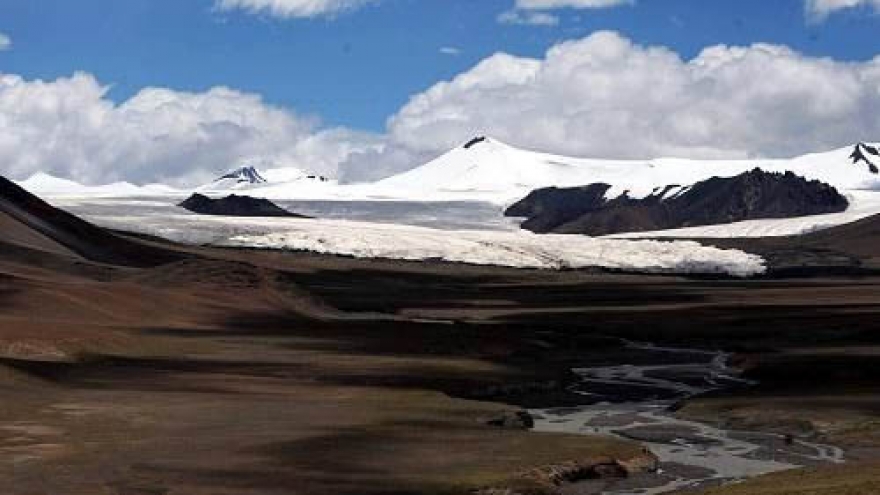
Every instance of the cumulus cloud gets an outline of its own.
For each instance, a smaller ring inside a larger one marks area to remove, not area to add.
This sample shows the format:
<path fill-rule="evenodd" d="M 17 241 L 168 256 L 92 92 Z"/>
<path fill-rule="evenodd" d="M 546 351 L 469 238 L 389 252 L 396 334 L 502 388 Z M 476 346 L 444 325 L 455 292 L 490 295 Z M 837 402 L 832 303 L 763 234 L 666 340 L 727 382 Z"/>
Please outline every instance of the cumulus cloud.
<path fill-rule="evenodd" d="M 791 156 L 880 138 L 880 57 L 865 62 L 846 62 L 807 56 L 780 45 L 710 46 L 690 60 L 665 47 L 639 45 L 615 32 L 599 32 L 583 39 L 564 42 L 550 48 L 542 58 L 526 58 L 498 52 L 468 70 L 413 97 L 389 119 L 383 136 L 341 128 L 325 128 L 316 119 L 265 103 L 259 96 L 222 87 L 196 93 L 151 87 L 118 104 L 107 98 L 107 87 L 85 72 L 52 81 L 26 80 L 19 76 L 0 74 L 0 173 L 21 179 L 39 170 L 90 183 L 103 183 L 124 179 L 141 183 L 159 181 L 181 184 L 195 184 L 246 161 L 274 167 L 290 166 L 330 175 L 337 171 L 347 181 L 376 179 L 417 166 L 476 135 L 488 134 L 517 146 L 568 155 L 607 158 Z"/>
<path fill-rule="evenodd" d="M 331 17 L 346 11 L 354 10 L 379 0 L 216 0 L 215 5 L 218 10 L 242 10 L 252 13 L 261 13 L 282 18 L 298 18 Z"/>
<path fill-rule="evenodd" d="M 335 173 L 337 164 L 353 152 L 373 145 L 376 137 L 344 129 L 322 129 L 316 120 L 265 103 L 258 96 L 220 87 L 201 93 L 188 93 L 159 88 L 147 88 L 119 105 L 106 98 L 107 89 L 90 74 L 79 73 L 52 81 L 27 80 L 15 75 L 0 75 L 0 161 L 3 175 L 19 178 L 41 171 L 89 183 L 105 183 L 123 179 L 142 183 L 160 181 L 178 184 L 199 183 L 243 162 L 253 161 L 270 166 L 291 166 L 321 173 Z"/>
<path fill-rule="evenodd" d="M 805 0 L 806 10 L 809 17 L 814 20 L 819 21 L 826 19 L 831 14 L 839 10 L 848 9 L 859 7 L 873 7 L 875 11 L 880 12 L 880 0 Z"/>
<path fill-rule="evenodd" d="M 9 50 L 12 46 L 12 42 L 11 38 L 7 35 L 1 32 L 0 33 L 0 51 L 4 51 Z"/>
<path fill-rule="evenodd" d="M 709 157 L 791 156 L 880 137 L 880 57 L 863 63 L 839 62 L 831 59 L 808 57 L 783 46 L 757 44 L 745 47 L 711 46 L 689 61 L 667 48 L 640 46 L 614 32 L 599 32 L 586 38 L 554 45 L 541 60 L 502 54 L 493 55 L 451 80 L 441 82 L 413 98 L 388 121 L 387 140 L 380 151 L 352 155 L 343 168 L 348 177 L 359 178 L 365 173 L 365 163 L 383 163 L 386 173 L 411 167 L 478 134 L 488 134 L 515 145 L 569 155 L 611 158 L 651 158 L 660 156 Z"/>

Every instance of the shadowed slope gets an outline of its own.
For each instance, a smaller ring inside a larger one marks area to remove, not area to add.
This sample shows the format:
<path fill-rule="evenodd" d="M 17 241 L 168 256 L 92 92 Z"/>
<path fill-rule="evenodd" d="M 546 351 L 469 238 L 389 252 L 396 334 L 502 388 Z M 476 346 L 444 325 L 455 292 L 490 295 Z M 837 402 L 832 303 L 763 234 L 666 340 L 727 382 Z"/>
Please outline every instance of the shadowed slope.
<path fill-rule="evenodd" d="M 769 273 L 777 276 L 789 274 L 817 275 L 821 273 L 836 272 L 868 273 L 880 269 L 880 214 L 854 222 L 797 236 L 754 238 L 702 239 L 698 242 L 723 248 L 738 249 L 762 256 L 768 263 Z"/>
<path fill-rule="evenodd" d="M 182 255 L 164 250 L 111 233 L 62 210 L 56 208 L 31 194 L 7 179 L 0 177 L 0 213 L 6 214 L 0 221 L 12 231 L 12 224 L 16 222 L 22 225 L 14 229 L 16 237 L 9 237 L 20 241 L 32 242 L 37 246 L 57 252 L 62 247 L 90 261 L 117 265 L 141 267 L 154 266 L 181 259 Z M 54 243 L 46 243 L 48 239 Z"/>

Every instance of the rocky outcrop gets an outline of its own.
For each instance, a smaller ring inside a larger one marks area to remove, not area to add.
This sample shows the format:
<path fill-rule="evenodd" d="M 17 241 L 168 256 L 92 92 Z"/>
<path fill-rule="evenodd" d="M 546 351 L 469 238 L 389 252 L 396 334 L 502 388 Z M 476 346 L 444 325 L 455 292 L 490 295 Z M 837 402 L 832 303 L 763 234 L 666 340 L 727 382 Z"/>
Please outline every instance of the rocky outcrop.
<path fill-rule="evenodd" d="M 488 139 L 484 136 L 478 136 L 470 140 L 465 144 L 463 146 L 464 149 L 469 149 L 479 144 L 484 142 Z"/>
<path fill-rule="evenodd" d="M 658 458 L 646 448 L 642 453 L 631 459 L 622 460 L 609 457 L 600 457 L 575 461 L 564 462 L 543 466 L 519 473 L 517 477 L 521 485 L 529 488 L 519 489 L 507 487 L 499 487 L 487 488 L 475 491 L 473 495 L 522 495 L 526 493 L 555 494 L 561 493 L 565 486 L 589 480 L 599 480 L 624 479 L 635 475 L 657 471 L 659 464 Z"/>
<path fill-rule="evenodd" d="M 871 173 L 876 174 L 880 173 L 880 151 L 878 148 L 863 143 L 859 143 L 855 146 L 850 158 L 854 165 L 864 164 L 867 165 Z"/>
<path fill-rule="evenodd" d="M 849 202 L 834 187 L 818 181 L 809 181 L 792 173 L 770 173 L 756 169 L 730 178 L 712 178 L 686 187 L 672 185 L 657 189 L 646 198 L 632 198 L 626 194 L 613 198 L 605 198 L 611 185 L 598 183 L 582 187 L 565 189 L 551 188 L 537 190 L 508 209 L 505 214 L 512 217 L 525 217 L 522 228 L 538 233 L 584 234 L 595 236 L 727 223 L 762 218 L 788 218 L 845 211 Z"/>
<path fill-rule="evenodd" d="M 231 195 L 224 198 L 215 199 L 196 193 L 183 202 L 179 206 L 194 213 L 205 215 L 249 217 L 277 217 L 308 218 L 288 211 L 265 199 L 246 196 Z"/>
<path fill-rule="evenodd" d="M 486 421 L 487 425 L 504 429 L 523 430 L 529 430 L 533 428 L 535 423 L 531 414 L 527 411 L 522 410 L 520 411 L 505 411 L 497 416 Z"/>

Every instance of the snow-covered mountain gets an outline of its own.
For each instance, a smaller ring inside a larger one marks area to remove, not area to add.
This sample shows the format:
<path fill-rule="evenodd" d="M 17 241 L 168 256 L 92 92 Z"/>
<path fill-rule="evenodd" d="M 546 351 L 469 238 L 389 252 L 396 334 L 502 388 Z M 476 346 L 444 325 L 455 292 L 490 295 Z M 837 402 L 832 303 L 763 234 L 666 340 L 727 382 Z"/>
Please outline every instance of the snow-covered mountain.
<path fill-rule="evenodd" d="M 251 165 L 238 168 L 195 190 L 208 194 L 235 193 L 278 200 L 335 200 L 484 201 L 506 206 L 525 197 L 533 190 L 548 187 L 571 187 L 603 182 L 612 186 L 606 194 L 610 199 L 626 192 L 632 197 L 646 197 L 660 188 L 675 184 L 686 186 L 714 177 L 732 177 L 757 168 L 767 172 L 792 172 L 807 179 L 816 179 L 831 185 L 846 193 L 853 191 L 880 190 L 880 145 L 865 143 L 821 153 L 810 154 L 788 159 L 705 160 L 667 158 L 648 160 L 608 160 L 575 158 L 519 149 L 492 138 L 480 136 L 417 168 L 373 183 L 348 185 L 339 184 L 336 180 L 294 168 L 269 168 L 262 171 Z M 147 192 L 168 193 L 174 189 L 155 185 L 146 186 L 118 183 L 105 186 L 86 186 L 44 174 L 38 174 L 20 184 L 39 194 L 74 194 L 129 195 Z"/>
<path fill-rule="evenodd" d="M 492 138 L 479 136 L 415 169 L 373 183 L 348 185 L 294 168 L 267 168 L 259 170 L 254 166 L 240 168 L 197 190 L 209 196 L 224 196 L 232 193 L 273 200 L 394 201 L 428 202 L 441 201 L 478 201 L 491 203 L 506 207 L 525 197 L 533 190 L 548 187 L 572 187 L 598 183 L 610 184 L 605 197 L 612 200 L 626 193 L 633 198 L 644 198 L 667 186 L 680 185 L 682 190 L 696 183 L 714 177 L 728 178 L 758 168 L 766 172 L 791 172 L 807 179 L 815 179 L 836 187 L 851 203 L 846 212 L 793 219 L 755 220 L 713 228 L 701 227 L 677 231 L 677 235 L 690 236 L 743 235 L 747 236 L 790 235 L 857 220 L 880 212 L 880 145 L 869 143 L 862 143 L 835 150 L 786 159 L 705 160 L 666 158 L 647 160 L 606 160 L 575 158 L 519 149 Z M 123 182 L 106 186 L 86 186 L 40 173 L 21 183 L 25 188 L 44 196 L 111 196 L 164 195 L 180 193 L 164 186 L 137 186 Z"/>
<path fill-rule="evenodd" d="M 233 190 L 245 188 L 255 185 L 264 184 L 268 182 L 253 166 L 243 166 L 219 177 L 214 181 L 200 189 L 215 190 Z"/>
<path fill-rule="evenodd" d="M 645 197 L 661 187 L 673 184 L 688 185 L 714 177 L 732 177 L 756 168 L 769 172 L 791 172 L 808 179 L 816 179 L 843 190 L 880 189 L 880 176 L 875 171 L 873 163 L 867 160 L 854 160 L 852 147 L 786 159 L 703 160 L 667 158 L 648 160 L 602 160 L 573 158 L 518 149 L 491 138 L 480 137 L 473 140 L 420 167 L 375 183 L 373 189 L 386 193 L 436 199 L 475 199 L 507 204 L 524 197 L 532 190 L 547 187 L 570 187 L 602 182 L 614 186 L 607 192 L 608 197 L 616 197 L 627 191 L 631 197 Z M 880 162 L 880 158 L 870 154 L 876 146 L 860 144 L 855 147 Z"/>

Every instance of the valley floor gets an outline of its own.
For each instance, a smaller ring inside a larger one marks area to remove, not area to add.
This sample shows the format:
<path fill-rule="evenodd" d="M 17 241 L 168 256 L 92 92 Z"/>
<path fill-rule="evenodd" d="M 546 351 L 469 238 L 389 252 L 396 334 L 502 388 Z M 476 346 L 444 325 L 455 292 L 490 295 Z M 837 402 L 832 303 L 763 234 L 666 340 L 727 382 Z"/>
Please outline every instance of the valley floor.
<path fill-rule="evenodd" d="M 761 385 L 688 402 L 679 415 L 840 444 L 856 464 L 776 475 L 805 491 L 779 491 L 782 484 L 761 480 L 720 489 L 719 493 L 872 493 L 878 482 L 880 347 L 880 278 L 870 276 L 784 280 L 696 280 L 670 276 L 615 275 L 577 271 L 530 271 L 433 262 L 370 261 L 299 253 L 178 247 L 155 241 L 137 241 L 175 253 L 180 259 L 150 268 L 129 268 L 88 262 L 57 252 L 3 245 L 0 254 L 0 347 L 3 359 L 0 369 L 0 451 L 4 456 L 0 485 L 9 494 L 338 494 L 469 493 L 490 487 L 510 487 L 525 493 L 577 493 L 576 479 L 597 475 L 594 466 L 651 465 L 639 442 L 599 437 L 544 434 L 487 426 L 486 421 L 503 411 L 579 405 L 584 399 L 568 389 L 571 368 L 632 362 L 633 352 L 620 339 L 736 352 L 734 362 Z M 547 473 L 581 473 L 558 479 Z"/>

